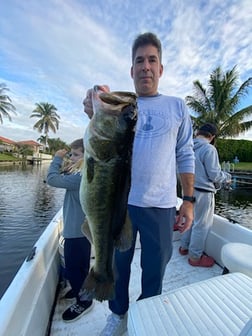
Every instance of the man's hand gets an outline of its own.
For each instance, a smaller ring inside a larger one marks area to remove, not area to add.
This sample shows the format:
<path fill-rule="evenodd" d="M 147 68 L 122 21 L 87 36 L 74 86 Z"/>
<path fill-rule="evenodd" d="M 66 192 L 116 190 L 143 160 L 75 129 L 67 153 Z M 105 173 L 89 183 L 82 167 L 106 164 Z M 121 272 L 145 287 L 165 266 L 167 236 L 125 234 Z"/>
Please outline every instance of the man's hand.
<path fill-rule="evenodd" d="M 194 207 L 192 203 L 187 201 L 183 201 L 182 205 L 181 205 L 179 210 L 179 214 L 176 218 L 176 224 L 181 234 L 191 228 L 192 222 L 194 217 L 193 212 Z"/>
<path fill-rule="evenodd" d="M 92 102 L 93 90 L 94 90 L 93 88 L 88 90 L 86 96 L 83 101 L 84 108 L 84 112 L 85 112 L 91 120 L 92 117 L 94 112 L 93 110 L 93 106 Z M 98 90 L 104 92 L 109 92 L 110 90 L 109 86 L 105 85 L 97 85 Z"/>

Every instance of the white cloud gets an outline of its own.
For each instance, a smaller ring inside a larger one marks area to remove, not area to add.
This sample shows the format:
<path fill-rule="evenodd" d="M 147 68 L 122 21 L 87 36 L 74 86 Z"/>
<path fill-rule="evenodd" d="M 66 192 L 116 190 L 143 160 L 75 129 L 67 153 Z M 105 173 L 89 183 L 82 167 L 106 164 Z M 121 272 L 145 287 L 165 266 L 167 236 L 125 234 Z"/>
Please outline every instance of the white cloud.
<path fill-rule="evenodd" d="M 114 1 L 62 0 L 28 1 L 10 0 L 1 4 L 0 39 L 0 82 L 5 82 L 11 90 L 10 95 L 17 108 L 18 115 L 13 117 L 13 122 L 9 123 L 5 118 L 0 135 L 19 140 L 30 138 L 36 139 L 40 136 L 33 128 L 34 120 L 29 117 L 37 102 L 46 101 L 55 105 L 61 117 L 60 130 L 55 136 L 69 142 L 83 134 L 88 121 L 83 112 L 82 101 L 86 90 L 95 84 L 109 84 L 112 90 L 133 90 L 133 84 L 129 74 L 131 63 L 131 43 L 137 34 L 146 31 L 152 31 L 159 36 L 163 44 L 163 61 L 165 70 L 160 82 L 160 92 L 184 97 L 192 93 L 192 82 L 197 79 L 206 84 L 210 72 L 219 65 L 226 69 L 230 69 L 237 63 L 242 82 L 250 76 L 252 72 L 252 32 L 251 28 L 252 10 L 248 0 L 211 1 L 169 0 L 158 0 L 148 3 L 144 0 L 134 1 Z M 252 139 L 252 132 L 248 132 L 242 137 Z M 252 104 L 251 95 L 244 104 Z"/>

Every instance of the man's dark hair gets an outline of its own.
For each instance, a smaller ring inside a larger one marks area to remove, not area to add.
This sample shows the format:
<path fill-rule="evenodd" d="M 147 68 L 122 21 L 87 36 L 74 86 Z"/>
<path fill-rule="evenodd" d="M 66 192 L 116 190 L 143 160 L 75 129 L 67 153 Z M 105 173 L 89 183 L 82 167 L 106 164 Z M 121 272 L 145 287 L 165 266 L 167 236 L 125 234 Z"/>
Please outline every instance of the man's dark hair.
<path fill-rule="evenodd" d="M 211 136 L 216 136 L 217 134 L 217 128 L 215 124 L 210 123 L 206 123 L 200 127 L 198 131 L 198 134 L 201 135 L 208 137 Z"/>
<path fill-rule="evenodd" d="M 216 139 L 216 138 L 218 131 L 216 125 L 211 123 L 207 123 L 203 125 L 198 129 L 197 135 L 201 135 L 207 138 L 214 136 L 214 137 L 210 143 L 210 144 L 215 145 Z"/>
<path fill-rule="evenodd" d="M 132 62 L 133 64 L 136 52 L 136 50 L 140 47 L 142 47 L 148 45 L 152 45 L 157 48 L 159 56 L 160 62 L 161 64 L 162 58 L 162 48 L 160 40 L 158 39 L 156 35 L 150 32 L 146 32 L 137 36 L 133 43 L 132 48 Z"/>

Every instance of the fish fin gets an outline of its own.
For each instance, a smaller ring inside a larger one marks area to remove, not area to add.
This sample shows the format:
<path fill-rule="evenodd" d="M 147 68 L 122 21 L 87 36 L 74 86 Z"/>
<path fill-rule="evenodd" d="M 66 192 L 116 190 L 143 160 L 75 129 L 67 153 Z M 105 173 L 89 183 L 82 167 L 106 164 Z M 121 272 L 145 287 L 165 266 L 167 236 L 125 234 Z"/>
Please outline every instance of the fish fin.
<path fill-rule="evenodd" d="M 84 289 L 83 295 L 84 295 L 89 298 L 89 300 L 93 299 L 97 299 L 99 301 L 110 300 L 114 299 L 115 294 L 114 291 L 114 281 L 113 277 L 108 278 L 103 276 L 96 273 L 95 272 L 93 268 L 92 267 L 89 273 L 84 282 L 83 290 Z"/>
<path fill-rule="evenodd" d="M 83 234 L 84 234 L 91 244 L 93 244 L 92 234 L 91 233 L 87 218 L 86 218 L 84 222 L 81 227 L 81 230 Z"/>
<path fill-rule="evenodd" d="M 123 224 L 122 229 L 119 235 L 115 240 L 115 247 L 121 251 L 125 251 L 129 249 L 131 247 L 133 238 L 132 226 L 131 221 L 129 216 L 128 211 L 127 212 L 124 225 Z"/>

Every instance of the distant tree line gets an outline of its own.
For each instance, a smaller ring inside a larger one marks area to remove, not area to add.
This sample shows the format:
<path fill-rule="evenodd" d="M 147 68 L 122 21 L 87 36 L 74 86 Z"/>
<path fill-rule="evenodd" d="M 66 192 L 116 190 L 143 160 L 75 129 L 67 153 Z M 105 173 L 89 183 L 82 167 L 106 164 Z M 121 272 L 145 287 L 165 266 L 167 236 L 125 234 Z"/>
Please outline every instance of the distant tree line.
<path fill-rule="evenodd" d="M 228 161 L 233 162 L 233 159 L 237 156 L 240 162 L 252 162 L 252 141 L 246 140 L 221 139 L 219 137 L 217 140 L 217 149 L 219 154 L 220 160 L 220 162 L 224 161 Z"/>
<path fill-rule="evenodd" d="M 49 148 L 48 149 L 48 153 L 54 155 L 56 151 L 63 148 L 69 150 L 70 152 L 70 145 L 63 141 L 59 138 L 48 138 L 48 144 Z"/>

